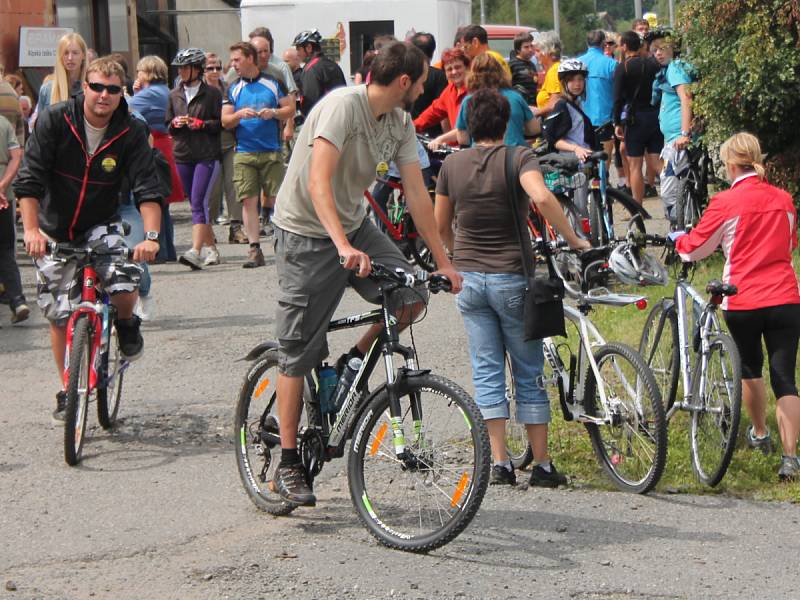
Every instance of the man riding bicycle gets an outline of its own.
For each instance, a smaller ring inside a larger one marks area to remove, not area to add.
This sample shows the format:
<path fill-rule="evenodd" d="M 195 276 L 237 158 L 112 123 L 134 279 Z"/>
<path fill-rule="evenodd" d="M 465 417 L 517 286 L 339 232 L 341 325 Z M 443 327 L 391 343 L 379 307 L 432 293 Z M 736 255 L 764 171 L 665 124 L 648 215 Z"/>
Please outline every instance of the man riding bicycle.
<path fill-rule="evenodd" d="M 367 301 L 378 301 L 377 285 L 366 279 L 371 269 L 370 257 L 393 269 L 410 267 L 396 246 L 368 220 L 362 203 L 363 191 L 392 160 L 399 166 L 409 209 L 442 274 L 451 279 L 454 294 L 460 291 L 462 279 L 449 262 L 434 221 L 430 198 L 424 184 L 417 156 L 415 131 L 408 111 L 422 91 L 428 68 L 426 56 L 411 44 L 397 42 L 383 48 L 372 64 L 370 85 L 338 89 L 325 96 L 310 113 L 301 132 L 277 199 L 275 218 L 275 251 L 280 293 L 275 327 L 279 343 L 279 371 L 277 395 L 282 453 L 275 481 L 276 491 L 290 503 L 312 506 L 316 503 L 298 454 L 296 437 L 301 410 L 304 377 L 328 354 L 326 335 L 328 323 L 349 282 Z M 410 323 L 425 298 L 415 290 L 405 290 L 395 295 L 406 308 L 400 315 L 400 323 Z M 362 357 L 384 326 L 374 324 L 349 354 Z"/>
<path fill-rule="evenodd" d="M 161 193 L 145 123 L 130 116 L 122 94 L 125 77 L 122 67 L 111 58 L 100 58 L 91 63 L 87 70 L 82 92 L 66 102 L 53 105 L 39 116 L 14 187 L 22 212 L 25 245 L 37 268 L 38 302 L 50 325 L 51 347 L 63 387 L 67 322 L 73 305 L 81 299 L 81 284 L 75 282 L 76 262 L 58 260 L 45 256 L 48 241 L 65 242 L 90 249 L 124 247 L 122 225 L 118 216 L 118 199 L 123 181 L 126 177 L 142 214 L 147 238 L 135 247 L 130 262 L 95 264 L 97 272 L 117 311 L 116 323 L 121 353 L 127 360 L 134 360 L 142 354 L 143 342 L 139 329 L 140 321 L 133 313 L 141 269 L 134 263 L 153 260 L 159 248 L 157 240 L 161 219 Z M 63 388 L 56 396 L 57 405 L 52 418 L 63 422 L 66 398 Z"/>

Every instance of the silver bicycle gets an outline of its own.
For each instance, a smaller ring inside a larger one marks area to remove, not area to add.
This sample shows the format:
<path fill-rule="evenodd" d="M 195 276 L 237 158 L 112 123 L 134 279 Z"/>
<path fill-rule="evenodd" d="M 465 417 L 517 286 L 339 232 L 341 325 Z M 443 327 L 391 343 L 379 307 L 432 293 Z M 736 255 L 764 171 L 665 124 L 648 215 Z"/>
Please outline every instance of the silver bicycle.
<path fill-rule="evenodd" d="M 710 297 L 709 301 L 689 284 L 691 263 L 682 263 L 673 297 L 663 299 L 655 305 L 649 314 L 641 336 L 639 349 L 654 373 L 664 401 L 668 421 L 681 409 L 691 414 L 689 437 L 693 470 L 700 481 L 710 486 L 716 486 L 724 477 L 735 449 L 741 410 L 741 365 L 738 350 L 732 338 L 721 329 L 717 310 L 724 297 L 735 295 L 738 289 L 732 285 L 712 280 L 705 288 Z M 643 243 L 667 246 L 674 260 L 679 260 L 670 241 L 662 236 L 646 235 Z M 679 382 L 683 392 L 677 402 Z M 694 322 L 690 329 L 690 313 Z"/>

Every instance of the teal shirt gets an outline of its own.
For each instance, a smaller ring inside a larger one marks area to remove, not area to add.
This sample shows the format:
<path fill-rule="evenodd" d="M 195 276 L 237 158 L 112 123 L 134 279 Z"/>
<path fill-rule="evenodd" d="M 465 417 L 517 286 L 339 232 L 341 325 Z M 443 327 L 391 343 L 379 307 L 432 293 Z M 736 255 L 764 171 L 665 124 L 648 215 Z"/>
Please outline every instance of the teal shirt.
<path fill-rule="evenodd" d="M 659 118 L 660 128 L 663 134 L 665 143 L 669 143 L 680 136 L 681 128 L 681 103 L 676 88 L 680 85 L 691 84 L 693 80 L 691 74 L 691 67 L 682 61 L 674 60 L 658 74 L 653 86 L 655 94 L 661 93 L 661 100 Z"/>
<path fill-rule="evenodd" d="M 510 116 L 504 139 L 504 144 L 511 146 L 528 146 L 524 136 L 524 132 L 525 124 L 533 118 L 533 114 L 522 95 L 516 91 L 508 88 L 499 89 L 499 92 L 508 99 L 511 109 Z M 457 119 L 456 128 L 463 131 L 468 131 L 467 120 L 467 107 L 471 95 L 467 95 L 462 102 Z"/>

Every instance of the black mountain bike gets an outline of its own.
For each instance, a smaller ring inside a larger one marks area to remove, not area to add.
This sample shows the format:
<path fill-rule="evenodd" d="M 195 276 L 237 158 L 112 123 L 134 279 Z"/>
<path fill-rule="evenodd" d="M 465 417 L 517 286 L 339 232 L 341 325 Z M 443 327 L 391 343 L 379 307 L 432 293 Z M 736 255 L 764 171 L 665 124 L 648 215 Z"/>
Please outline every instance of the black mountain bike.
<path fill-rule="evenodd" d="M 356 512 L 371 534 L 381 543 L 392 548 L 422 553 L 445 545 L 465 529 L 478 510 L 488 485 L 491 456 L 487 429 L 472 398 L 454 382 L 418 368 L 415 349 L 400 344 L 396 318 L 391 314 L 391 295 L 397 290 L 426 282 L 431 293 L 449 289 L 451 283 L 444 277 L 421 272 L 414 276 L 373 263 L 370 278 L 379 283 L 382 307 L 366 313 L 331 321 L 329 331 L 348 329 L 366 324 L 383 323 L 383 332 L 367 353 L 340 407 L 332 409 L 320 402 L 320 372 L 330 366 L 320 365 L 307 377 L 303 398 L 306 425 L 298 432 L 298 448 L 311 485 L 324 463 L 347 454 L 349 489 Z M 268 341 L 254 348 L 244 360 L 254 361 L 241 388 L 235 416 L 237 468 L 247 493 L 257 507 L 274 515 L 287 515 L 297 507 L 279 497 L 272 482 L 281 455 L 276 396 L 278 342 Z M 380 359 L 386 370 L 386 380 L 371 391 L 367 385 Z M 403 357 L 405 365 L 395 370 L 393 358 L 396 353 Z"/>
<path fill-rule="evenodd" d="M 708 187 L 714 178 L 712 161 L 705 147 L 699 144 L 688 147 L 689 169 L 685 177 L 683 190 L 675 208 L 676 226 L 677 230 L 683 230 L 696 225 L 708 203 Z"/>

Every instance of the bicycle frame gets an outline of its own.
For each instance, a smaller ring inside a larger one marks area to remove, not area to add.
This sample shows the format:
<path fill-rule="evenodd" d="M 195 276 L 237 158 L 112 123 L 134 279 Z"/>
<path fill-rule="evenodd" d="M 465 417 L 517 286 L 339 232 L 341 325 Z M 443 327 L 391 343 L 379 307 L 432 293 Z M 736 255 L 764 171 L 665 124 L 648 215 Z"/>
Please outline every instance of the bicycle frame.
<path fill-rule="evenodd" d="M 716 305 L 708 301 L 687 282 L 680 278 L 676 285 L 673 301 L 673 307 L 677 312 L 678 328 L 679 362 L 684 392 L 681 400 L 675 402 L 666 415 L 669 420 L 679 410 L 696 411 L 710 409 L 695 404 L 692 392 L 695 377 L 701 377 L 700 386 L 700 397 L 704 397 L 706 383 L 704 374 L 706 370 L 709 345 L 708 340 L 711 335 L 721 330 L 716 311 Z M 692 342 L 689 335 L 688 299 L 703 309 L 699 313 L 698 322 L 694 325 L 699 328 L 700 343 L 699 358 L 692 371 L 691 362 Z M 667 319 L 667 311 L 663 312 L 661 319 Z"/>
<path fill-rule="evenodd" d="M 418 233 L 415 231 L 406 232 L 402 221 L 396 225 L 391 221 L 386 213 L 383 209 L 377 202 L 369 191 L 365 189 L 364 194 L 365 198 L 373 210 L 385 227 L 388 234 L 396 241 L 400 241 L 404 238 L 411 239 L 418 237 Z M 394 190 L 403 191 L 403 187 L 401 183 L 388 180 L 379 179 L 378 181 Z"/>
<path fill-rule="evenodd" d="M 97 388 L 100 377 L 97 368 L 97 359 L 104 339 L 108 336 L 110 316 L 109 297 L 105 292 L 98 292 L 96 285 L 98 275 L 90 263 L 80 267 L 80 279 L 82 283 L 81 301 L 70 315 L 66 329 L 66 344 L 64 378 L 64 387 L 68 385 L 70 368 L 69 358 L 72 345 L 74 329 L 78 318 L 84 317 L 89 319 L 92 336 L 91 352 L 89 361 L 90 367 L 88 386 L 90 391 Z M 101 331 L 101 335 L 96 334 Z"/>

